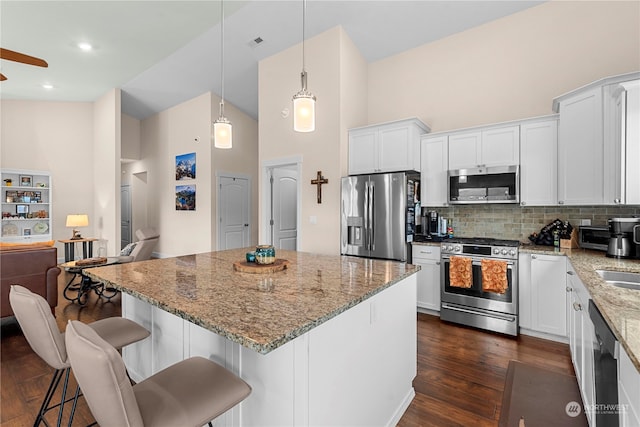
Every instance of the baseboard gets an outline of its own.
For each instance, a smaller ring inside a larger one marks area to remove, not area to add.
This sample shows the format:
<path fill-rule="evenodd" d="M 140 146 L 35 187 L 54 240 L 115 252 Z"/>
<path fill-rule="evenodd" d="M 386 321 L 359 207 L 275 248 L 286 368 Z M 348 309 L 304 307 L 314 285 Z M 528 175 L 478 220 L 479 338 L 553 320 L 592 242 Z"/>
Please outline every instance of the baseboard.
<path fill-rule="evenodd" d="M 568 337 L 564 336 L 566 337 L 546 333 L 528 329 L 520 327 L 518 332 L 523 335 L 533 336 L 534 337 L 548 340 L 562 343 L 569 344 Z"/>
<path fill-rule="evenodd" d="M 390 427 L 396 426 L 410 405 L 412 401 L 415 396 L 415 389 L 411 386 L 405 397 L 395 412 L 392 417 L 386 425 Z"/>

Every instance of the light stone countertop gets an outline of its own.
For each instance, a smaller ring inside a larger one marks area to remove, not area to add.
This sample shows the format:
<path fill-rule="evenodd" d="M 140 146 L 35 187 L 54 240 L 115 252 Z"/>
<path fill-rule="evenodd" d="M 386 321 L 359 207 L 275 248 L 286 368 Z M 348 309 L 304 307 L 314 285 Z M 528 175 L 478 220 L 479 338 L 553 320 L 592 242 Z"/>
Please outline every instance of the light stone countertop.
<path fill-rule="evenodd" d="M 625 349 L 636 368 L 640 373 L 640 291 L 636 290 L 620 288 L 606 283 L 595 271 L 600 269 L 640 273 L 640 260 L 625 260 L 606 257 L 604 252 L 585 249 L 569 249 L 563 248 L 557 249 L 553 247 L 522 244 L 519 249 L 520 253 L 566 256 L 571 263 L 610 328 L 620 343 Z M 439 246 L 441 243 L 425 242 L 413 242 L 418 245 Z"/>
<path fill-rule="evenodd" d="M 243 273 L 234 271 L 233 262 L 245 260 L 245 253 L 255 248 L 246 248 L 121 264 L 87 269 L 83 272 L 94 280 L 100 281 L 262 354 L 266 354 L 418 271 L 420 267 L 398 262 L 354 257 L 322 255 L 292 251 L 276 250 L 276 256 L 291 262 L 286 270 L 274 273 Z"/>

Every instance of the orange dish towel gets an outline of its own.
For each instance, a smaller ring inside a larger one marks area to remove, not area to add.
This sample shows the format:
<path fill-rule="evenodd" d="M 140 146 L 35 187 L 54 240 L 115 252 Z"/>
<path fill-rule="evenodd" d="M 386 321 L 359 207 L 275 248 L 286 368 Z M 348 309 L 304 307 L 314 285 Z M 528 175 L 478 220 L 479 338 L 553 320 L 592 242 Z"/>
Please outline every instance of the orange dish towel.
<path fill-rule="evenodd" d="M 449 272 L 449 281 L 451 287 L 470 288 L 472 284 L 472 259 L 467 257 L 453 256 L 450 257 Z"/>
<path fill-rule="evenodd" d="M 483 292 L 492 292 L 500 294 L 504 294 L 508 288 L 507 273 L 507 262 L 501 260 L 481 259 L 482 281 Z"/>

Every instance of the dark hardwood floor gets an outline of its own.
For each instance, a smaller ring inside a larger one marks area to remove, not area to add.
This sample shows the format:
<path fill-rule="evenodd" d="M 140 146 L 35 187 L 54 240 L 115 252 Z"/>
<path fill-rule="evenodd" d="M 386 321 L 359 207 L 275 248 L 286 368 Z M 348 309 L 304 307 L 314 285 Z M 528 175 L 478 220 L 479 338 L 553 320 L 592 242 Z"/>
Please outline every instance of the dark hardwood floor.
<path fill-rule="evenodd" d="M 496 426 L 500 415 L 502 394 L 509 360 L 513 359 L 565 374 L 574 375 L 567 345 L 521 335 L 517 339 L 442 322 L 436 317 L 418 313 L 418 372 L 414 384 L 416 396 L 398 425 L 402 427 L 427 426 Z M 31 426 L 50 380 L 52 369 L 32 352 L 14 319 L 4 319 L 1 326 L 0 365 L 1 398 L 0 407 L 0 427 Z M 107 317 L 120 315 L 120 296 L 106 303 L 92 294 L 85 308 L 67 301 L 61 294 L 69 276 L 62 272 L 59 281 L 60 298 L 56 312 L 58 327 L 63 330 L 69 318 L 89 322 Z M 94 421 L 85 401 L 81 398 L 73 425 L 85 426 Z M 52 410 L 46 417 L 50 424 L 55 424 L 57 412 Z M 75 382 L 72 378 L 70 390 L 75 390 Z M 65 411 L 65 422 L 70 408 Z"/>

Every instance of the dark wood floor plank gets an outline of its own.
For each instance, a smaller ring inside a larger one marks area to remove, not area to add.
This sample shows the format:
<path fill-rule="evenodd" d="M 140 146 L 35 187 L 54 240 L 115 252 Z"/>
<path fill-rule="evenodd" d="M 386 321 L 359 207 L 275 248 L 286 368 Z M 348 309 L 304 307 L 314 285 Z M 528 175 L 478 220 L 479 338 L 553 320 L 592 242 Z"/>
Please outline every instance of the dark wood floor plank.
<path fill-rule="evenodd" d="M 438 317 L 421 314 L 417 316 L 418 326 L 418 367 L 414 385 L 416 396 L 398 424 L 401 427 L 496 426 L 500 415 L 502 395 L 509 360 L 515 359 L 561 373 L 574 375 L 567 345 L 527 336 L 514 338 L 440 321 Z M 3 319 L 0 345 L 1 371 L 0 427 L 31 426 L 50 380 L 53 370 L 31 350 L 15 321 Z M 120 296 L 107 303 L 92 294 L 85 308 L 71 303 L 61 295 L 68 277 L 64 272 L 59 278 L 59 304 L 55 311 L 59 329 L 63 331 L 69 318 L 88 322 L 121 314 Z M 84 399 L 80 398 L 73 426 L 86 426 L 94 421 Z M 55 424 L 57 413 L 52 410 L 47 416 L 48 423 Z M 65 408 L 63 423 L 67 422 L 70 406 Z M 75 381 L 72 377 L 69 393 L 75 391 Z"/>

